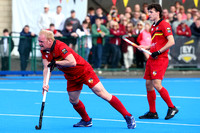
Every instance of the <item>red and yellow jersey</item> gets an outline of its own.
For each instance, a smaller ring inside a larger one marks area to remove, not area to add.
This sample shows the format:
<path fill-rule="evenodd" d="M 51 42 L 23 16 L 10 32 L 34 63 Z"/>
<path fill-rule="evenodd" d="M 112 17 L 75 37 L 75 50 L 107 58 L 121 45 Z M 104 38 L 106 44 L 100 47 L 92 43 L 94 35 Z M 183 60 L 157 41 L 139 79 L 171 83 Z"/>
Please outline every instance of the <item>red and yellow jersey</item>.
<path fill-rule="evenodd" d="M 58 40 L 55 40 L 51 48 L 50 52 L 46 51 L 41 51 L 43 60 L 44 59 L 46 59 L 50 62 L 53 58 L 56 61 L 60 61 L 65 59 L 69 54 L 72 54 L 74 57 L 77 63 L 75 67 L 70 67 L 60 66 L 58 65 L 56 66 L 57 68 L 65 73 L 65 78 L 68 80 L 74 80 L 85 74 L 89 71 L 93 70 L 93 69 L 90 64 L 86 61 L 79 55 L 64 43 Z"/>
<path fill-rule="evenodd" d="M 156 24 L 154 23 L 151 27 L 151 38 L 152 42 L 150 50 L 151 53 L 155 52 L 159 50 L 164 46 L 165 46 L 168 41 L 167 36 L 172 35 L 172 30 L 170 24 L 164 20 L 160 19 L 162 20 L 159 20 Z M 162 53 L 162 54 L 157 57 L 159 58 L 168 57 L 168 51 L 170 50 L 167 50 Z M 151 57 L 150 57 L 151 59 L 153 58 Z"/>

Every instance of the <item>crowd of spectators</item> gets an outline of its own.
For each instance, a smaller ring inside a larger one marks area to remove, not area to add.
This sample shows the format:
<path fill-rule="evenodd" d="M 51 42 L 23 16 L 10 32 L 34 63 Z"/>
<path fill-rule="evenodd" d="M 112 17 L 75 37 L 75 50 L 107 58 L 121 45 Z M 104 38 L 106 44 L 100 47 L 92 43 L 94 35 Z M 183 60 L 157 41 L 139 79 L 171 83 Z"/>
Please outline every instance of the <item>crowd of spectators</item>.
<path fill-rule="evenodd" d="M 128 39 L 134 42 L 138 45 L 151 45 L 151 38 L 150 29 L 152 22 L 148 18 L 148 4 L 144 3 L 141 8 L 140 4 L 136 4 L 132 7 L 128 6 L 125 9 L 124 13 L 119 13 L 116 6 L 111 6 L 110 11 L 106 15 L 100 6 L 96 10 L 92 7 L 88 8 L 88 13 L 83 22 L 80 22 L 78 18 L 76 18 L 76 14 L 75 10 L 71 10 L 71 14 L 69 18 L 65 18 L 65 16 L 62 12 L 62 6 L 57 6 L 56 12 L 52 15 L 49 11 L 49 6 L 47 3 L 44 7 L 44 12 L 40 16 L 38 22 L 38 26 L 42 29 L 46 29 L 52 31 L 57 38 L 63 37 L 67 37 L 67 39 L 62 40 L 73 49 L 78 52 L 78 43 L 77 38 L 84 36 L 88 36 L 83 39 L 83 47 L 85 48 L 84 57 L 94 68 L 99 69 L 103 67 L 106 68 L 125 68 L 128 72 L 130 67 L 143 68 L 148 57 L 148 55 L 136 49 L 131 45 L 123 41 L 121 38 L 125 34 L 128 38 Z M 172 27 L 173 33 L 175 35 L 190 37 L 192 35 L 200 37 L 200 11 L 195 8 L 188 8 L 186 11 L 184 7 L 180 2 L 176 2 L 170 6 L 170 9 L 163 9 L 163 19 L 168 22 L 169 22 Z M 34 36 L 34 33 L 29 32 L 24 36 Z M 23 66 L 21 70 L 25 70 Z M 25 29 L 28 25 L 24 27 Z M 20 40 L 20 44 L 22 43 Z M 20 54 L 20 56 L 24 54 Z"/>

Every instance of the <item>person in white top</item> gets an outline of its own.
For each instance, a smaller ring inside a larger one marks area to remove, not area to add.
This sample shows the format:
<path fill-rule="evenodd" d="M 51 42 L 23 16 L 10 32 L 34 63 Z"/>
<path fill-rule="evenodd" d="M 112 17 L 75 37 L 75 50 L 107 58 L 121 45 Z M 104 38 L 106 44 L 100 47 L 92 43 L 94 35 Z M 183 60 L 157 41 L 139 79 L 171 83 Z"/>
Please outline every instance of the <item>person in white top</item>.
<path fill-rule="evenodd" d="M 80 38 L 83 37 L 83 39 L 81 39 L 81 40 L 84 45 L 84 53 L 81 54 L 84 55 L 84 58 L 87 62 L 88 60 L 90 51 L 92 47 L 92 40 L 90 30 L 88 27 L 88 24 L 86 20 L 85 19 L 82 23 L 82 27 L 77 29 L 76 32 L 79 36 Z"/>
<path fill-rule="evenodd" d="M 49 11 L 49 6 L 50 5 L 46 4 L 44 6 L 44 12 L 40 14 L 39 21 L 38 19 L 38 24 L 40 29 L 45 29 L 49 28 L 49 25 L 53 22 L 52 17 L 52 15 Z"/>
<path fill-rule="evenodd" d="M 58 7 L 57 5 L 57 10 L 56 11 L 53 15 L 53 22 L 55 26 L 55 29 L 58 30 L 62 30 L 63 28 L 63 24 L 61 23 L 64 23 L 65 19 L 65 15 L 60 11 L 62 11 L 62 7 L 59 5 Z"/>

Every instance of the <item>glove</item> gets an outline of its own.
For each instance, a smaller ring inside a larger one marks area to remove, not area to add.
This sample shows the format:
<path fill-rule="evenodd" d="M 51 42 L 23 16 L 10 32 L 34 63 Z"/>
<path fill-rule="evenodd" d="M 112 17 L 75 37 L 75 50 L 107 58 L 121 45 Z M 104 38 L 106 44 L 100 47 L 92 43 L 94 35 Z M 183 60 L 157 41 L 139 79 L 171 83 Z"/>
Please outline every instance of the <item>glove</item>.
<path fill-rule="evenodd" d="M 50 72 L 52 72 L 54 68 L 55 66 L 56 68 L 55 60 L 52 59 L 51 62 L 46 66 L 50 67 Z"/>
<path fill-rule="evenodd" d="M 154 52 L 150 55 L 154 58 L 155 58 L 162 53 L 159 51 L 155 51 L 157 52 Z"/>

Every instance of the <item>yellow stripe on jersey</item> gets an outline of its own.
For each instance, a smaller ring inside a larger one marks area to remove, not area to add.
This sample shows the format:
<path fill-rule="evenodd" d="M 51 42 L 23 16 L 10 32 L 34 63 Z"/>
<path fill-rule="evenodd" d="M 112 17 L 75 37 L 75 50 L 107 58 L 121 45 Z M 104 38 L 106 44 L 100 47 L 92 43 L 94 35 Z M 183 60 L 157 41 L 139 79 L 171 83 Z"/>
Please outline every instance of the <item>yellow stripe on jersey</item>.
<path fill-rule="evenodd" d="M 153 40 L 156 35 L 163 35 L 163 33 L 155 33 L 151 40 Z"/>

